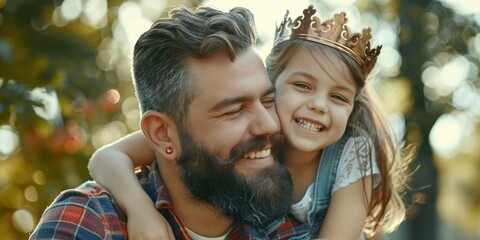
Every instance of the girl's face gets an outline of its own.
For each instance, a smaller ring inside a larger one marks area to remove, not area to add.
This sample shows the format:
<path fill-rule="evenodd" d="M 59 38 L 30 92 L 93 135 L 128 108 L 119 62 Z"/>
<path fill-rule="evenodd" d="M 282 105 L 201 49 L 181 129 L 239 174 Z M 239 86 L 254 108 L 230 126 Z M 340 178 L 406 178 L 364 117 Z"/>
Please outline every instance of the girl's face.
<path fill-rule="evenodd" d="M 313 52 L 305 48 L 299 48 L 291 57 L 287 63 L 285 68 L 279 75 L 276 81 L 276 100 L 277 112 L 280 120 L 282 132 L 286 137 L 288 145 L 299 151 L 307 152 L 318 151 L 339 140 L 345 131 L 349 117 L 353 109 L 357 86 L 346 65 L 337 57 L 330 53 Z"/>

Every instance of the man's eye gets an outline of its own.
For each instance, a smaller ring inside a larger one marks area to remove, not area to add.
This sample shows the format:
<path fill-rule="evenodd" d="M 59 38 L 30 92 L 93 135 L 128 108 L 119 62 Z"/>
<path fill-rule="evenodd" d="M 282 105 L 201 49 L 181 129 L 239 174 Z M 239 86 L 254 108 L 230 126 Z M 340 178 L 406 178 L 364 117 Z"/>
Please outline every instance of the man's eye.
<path fill-rule="evenodd" d="M 228 112 L 224 114 L 225 116 L 230 117 L 234 117 L 238 115 L 243 111 L 243 107 L 239 107 L 241 108 L 238 108 L 234 110 Z"/>
<path fill-rule="evenodd" d="M 274 105 L 275 101 L 275 99 L 273 98 L 268 98 L 263 100 L 262 99 L 262 103 L 266 108 L 271 107 Z"/>

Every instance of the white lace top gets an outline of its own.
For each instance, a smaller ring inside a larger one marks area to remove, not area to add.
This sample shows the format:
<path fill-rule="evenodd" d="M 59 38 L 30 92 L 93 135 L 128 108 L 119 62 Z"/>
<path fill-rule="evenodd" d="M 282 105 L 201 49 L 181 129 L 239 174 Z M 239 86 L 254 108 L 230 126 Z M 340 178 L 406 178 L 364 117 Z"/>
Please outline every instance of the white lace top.
<path fill-rule="evenodd" d="M 373 175 L 374 187 L 377 187 L 380 182 L 380 174 L 378 166 L 375 160 L 376 156 L 374 151 L 370 151 L 373 149 L 371 141 L 366 141 L 366 139 L 361 137 L 357 137 L 348 139 L 342 153 L 342 157 L 340 158 L 336 176 L 332 191 L 332 195 L 341 188 L 345 187 L 361 178 L 363 171 L 363 176 L 371 176 L 371 169 L 373 169 Z M 306 222 L 308 213 L 312 206 L 313 196 L 313 188 L 314 184 L 312 183 L 308 188 L 305 194 L 301 200 L 291 206 L 290 212 L 300 221 L 304 223 Z M 369 156 L 372 160 L 372 165 L 371 167 Z M 357 151 L 356 145 L 358 149 Z"/>

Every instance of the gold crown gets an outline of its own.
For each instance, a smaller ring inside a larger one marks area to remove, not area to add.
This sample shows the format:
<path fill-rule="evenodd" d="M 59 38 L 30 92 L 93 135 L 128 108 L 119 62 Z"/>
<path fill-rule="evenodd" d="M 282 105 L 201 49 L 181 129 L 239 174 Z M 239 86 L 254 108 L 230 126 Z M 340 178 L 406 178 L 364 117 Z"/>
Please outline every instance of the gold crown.
<path fill-rule="evenodd" d="M 351 29 L 347 26 L 348 19 L 345 12 L 336 13 L 333 18 L 327 20 L 322 23 L 317 16 L 312 16 L 317 12 L 311 4 L 308 8 L 303 11 L 303 16 L 298 17 L 293 21 L 289 16 L 289 11 L 287 10 L 283 21 L 276 29 L 274 44 L 276 45 L 284 41 L 294 39 L 298 39 L 310 41 L 325 45 L 339 50 L 345 53 L 358 63 L 365 76 L 368 75 L 374 66 L 381 49 L 381 45 L 375 48 L 371 49 L 370 43 L 371 35 L 371 28 L 367 28 L 363 29 L 362 33 L 352 33 Z"/>

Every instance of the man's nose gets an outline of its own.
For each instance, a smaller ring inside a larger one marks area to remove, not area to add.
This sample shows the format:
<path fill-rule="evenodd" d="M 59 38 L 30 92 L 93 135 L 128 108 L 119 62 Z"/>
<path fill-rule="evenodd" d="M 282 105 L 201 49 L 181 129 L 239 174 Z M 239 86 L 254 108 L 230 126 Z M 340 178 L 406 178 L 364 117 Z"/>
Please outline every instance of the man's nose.
<path fill-rule="evenodd" d="M 276 114 L 275 110 L 272 110 L 271 112 L 267 109 L 261 104 L 259 104 L 251 126 L 251 134 L 254 136 L 272 135 L 273 134 L 279 132 L 279 126 L 275 118 L 270 114 Z"/>

